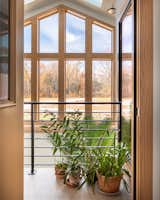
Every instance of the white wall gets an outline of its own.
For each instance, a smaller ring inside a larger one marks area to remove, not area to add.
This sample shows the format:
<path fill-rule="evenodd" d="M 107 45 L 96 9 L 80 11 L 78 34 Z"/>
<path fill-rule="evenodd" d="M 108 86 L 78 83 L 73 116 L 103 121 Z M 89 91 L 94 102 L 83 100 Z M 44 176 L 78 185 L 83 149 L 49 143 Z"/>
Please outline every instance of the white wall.
<path fill-rule="evenodd" d="M 154 73 L 153 71 L 154 77 L 154 89 L 153 94 L 154 92 L 154 104 L 153 108 L 154 112 L 153 123 L 154 121 L 153 128 L 154 135 L 153 142 L 153 160 L 154 158 L 153 164 L 154 162 L 153 171 L 153 200 L 159 200 L 160 198 L 160 25 L 159 21 L 160 17 L 160 0 L 154 0 L 154 45 Z"/>

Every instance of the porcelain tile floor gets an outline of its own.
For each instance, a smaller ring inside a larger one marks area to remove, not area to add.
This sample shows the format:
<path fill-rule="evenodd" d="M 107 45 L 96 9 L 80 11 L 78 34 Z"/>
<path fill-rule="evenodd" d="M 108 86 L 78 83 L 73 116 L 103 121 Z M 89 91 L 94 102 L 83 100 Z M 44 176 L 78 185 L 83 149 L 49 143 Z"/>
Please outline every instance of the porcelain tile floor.
<path fill-rule="evenodd" d="M 122 191 L 120 195 L 118 196 L 113 197 L 105 196 L 102 194 L 98 193 L 96 189 L 94 193 L 93 193 L 92 189 L 86 186 L 85 186 L 80 190 L 72 189 L 63 184 L 63 180 L 56 180 L 53 169 L 49 168 L 39 168 L 34 176 L 28 175 L 28 171 L 26 170 L 25 169 L 24 182 L 24 200 L 128 200 L 130 199 L 128 195 L 125 191 Z"/>

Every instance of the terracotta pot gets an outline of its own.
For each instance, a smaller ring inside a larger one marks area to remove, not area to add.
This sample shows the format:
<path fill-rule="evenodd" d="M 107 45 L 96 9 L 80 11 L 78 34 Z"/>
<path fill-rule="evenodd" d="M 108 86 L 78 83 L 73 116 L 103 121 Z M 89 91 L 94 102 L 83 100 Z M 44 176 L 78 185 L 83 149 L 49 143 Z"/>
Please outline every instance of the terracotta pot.
<path fill-rule="evenodd" d="M 57 178 L 63 179 L 65 176 L 65 169 L 61 167 L 55 166 L 55 174 Z"/>
<path fill-rule="evenodd" d="M 79 184 L 81 179 L 79 175 L 76 176 L 68 175 L 66 182 L 67 185 L 74 188 L 75 186 L 76 188 Z"/>
<path fill-rule="evenodd" d="M 106 180 L 105 176 L 103 176 L 98 173 L 97 172 L 98 183 L 99 189 L 104 192 L 109 193 L 115 193 L 119 192 L 121 180 L 122 180 L 122 176 L 120 176 L 108 177 Z"/>

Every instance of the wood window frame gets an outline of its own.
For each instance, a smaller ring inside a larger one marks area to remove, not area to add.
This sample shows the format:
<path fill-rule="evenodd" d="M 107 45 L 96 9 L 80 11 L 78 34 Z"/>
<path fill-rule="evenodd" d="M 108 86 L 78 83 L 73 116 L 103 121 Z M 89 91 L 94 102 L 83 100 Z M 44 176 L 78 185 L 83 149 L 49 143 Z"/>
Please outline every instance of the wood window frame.
<path fill-rule="evenodd" d="M 135 123 L 136 133 L 134 136 L 135 145 L 134 156 L 134 181 L 134 194 L 131 199 L 142 200 L 153 200 L 153 0 L 133 0 L 135 7 L 134 9 L 135 13 L 135 52 L 134 57 L 136 69 L 136 79 L 135 83 L 136 93 L 135 101 L 136 99 L 135 110 L 136 108 L 135 117 Z M 124 54 L 123 56 L 126 60 L 130 60 L 132 58 L 130 54 Z"/>
<path fill-rule="evenodd" d="M 136 200 L 153 200 L 153 0 L 134 0 L 136 5 L 136 49 L 136 85 L 137 89 L 136 100 L 136 104 L 139 111 L 136 120 L 136 175 L 135 173 L 136 179 Z"/>
<path fill-rule="evenodd" d="M 24 26 L 32 24 L 32 53 L 24 53 L 24 58 L 26 59 L 28 58 L 32 60 L 31 85 L 31 101 L 39 101 L 38 66 L 38 60 L 43 59 L 57 59 L 59 62 L 59 77 L 58 84 L 59 88 L 58 101 L 61 102 L 65 102 L 65 61 L 70 59 L 75 60 L 83 59 L 85 62 L 85 102 L 92 102 L 92 60 L 97 59 L 104 60 L 108 60 L 112 61 L 112 87 L 111 89 L 112 93 L 112 99 L 116 100 L 116 89 L 113 85 L 116 85 L 115 80 L 116 82 L 115 71 L 115 53 L 116 49 L 115 40 L 116 39 L 115 32 L 115 27 L 97 19 L 89 16 L 76 10 L 66 6 L 61 5 L 54 8 L 30 18 L 25 20 Z M 59 21 L 62 23 L 59 23 L 59 53 L 39 53 L 38 43 L 39 39 L 39 20 L 43 19 L 47 17 L 57 13 L 59 13 Z M 66 14 L 67 12 L 77 17 L 84 19 L 86 23 L 85 30 L 85 37 L 86 35 L 85 44 L 85 53 L 67 53 L 65 45 L 66 35 L 65 36 Z M 92 24 L 95 24 L 112 32 L 112 53 L 92 53 Z M 86 105 L 84 111 L 92 113 L 92 105 Z M 59 108 L 60 113 L 65 111 L 65 106 L 61 104 Z"/>

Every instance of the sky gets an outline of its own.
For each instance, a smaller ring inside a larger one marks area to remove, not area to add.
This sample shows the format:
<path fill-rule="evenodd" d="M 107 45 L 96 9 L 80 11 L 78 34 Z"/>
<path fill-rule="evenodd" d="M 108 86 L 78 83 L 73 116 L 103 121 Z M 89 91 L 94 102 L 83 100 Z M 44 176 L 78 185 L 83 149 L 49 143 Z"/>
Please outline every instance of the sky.
<path fill-rule="evenodd" d="M 96 6 L 101 7 L 102 4 L 102 0 L 87 0 L 87 2 L 88 2 L 95 5 Z"/>

